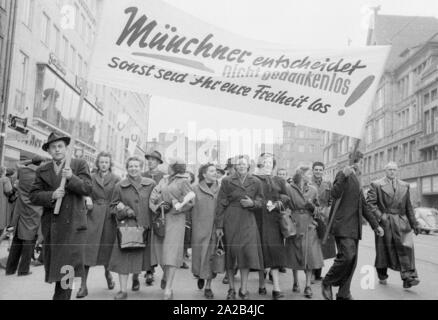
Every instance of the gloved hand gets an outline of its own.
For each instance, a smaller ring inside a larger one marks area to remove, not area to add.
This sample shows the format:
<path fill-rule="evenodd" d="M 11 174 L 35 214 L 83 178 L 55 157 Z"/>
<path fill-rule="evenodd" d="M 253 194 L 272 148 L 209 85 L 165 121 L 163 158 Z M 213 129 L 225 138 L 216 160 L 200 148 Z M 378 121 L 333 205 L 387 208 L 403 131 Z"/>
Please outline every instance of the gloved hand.
<path fill-rule="evenodd" d="M 169 212 L 172 208 L 172 204 L 171 204 L 167 202 L 162 202 L 159 207 L 159 209 L 160 213 L 162 208 L 163 209 L 165 214 Z"/>
<path fill-rule="evenodd" d="M 128 207 L 126 211 L 127 217 L 130 218 L 135 218 L 136 216 L 134 210 Z"/>
<path fill-rule="evenodd" d="M 305 205 L 305 209 L 313 213 L 314 212 L 316 207 L 315 206 L 315 205 L 310 202 L 307 202 Z"/>

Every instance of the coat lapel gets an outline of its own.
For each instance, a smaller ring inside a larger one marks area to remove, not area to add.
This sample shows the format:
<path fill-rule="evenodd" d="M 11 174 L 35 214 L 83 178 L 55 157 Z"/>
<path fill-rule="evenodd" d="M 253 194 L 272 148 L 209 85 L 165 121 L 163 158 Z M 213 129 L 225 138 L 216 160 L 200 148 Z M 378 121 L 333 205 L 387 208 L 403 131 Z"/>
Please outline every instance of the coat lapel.
<path fill-rule="evenodd" d="M 382 191 L 388 195 L 391 199 L 394 197 L 394 190 L 392 186 L 389 182 L 385 180 L 385 181 L 382 185 Z"/>
<path fill-rule="evenodd" d="M 394 197 L 394 201 L 396 201 L 396 203 L 399 203 L 407 191 L 407 187 L 401 184 L 399 180 L 396 180 L 396 191 Z"/>
<path fill-rule="evenodd" d="M 201 181 L 199 184 L 199 188 L 205 193 L 210 195 L 213 197 L 215 197 L 219 188 L 219 184 L 216 182 L 212 185 L 211 189 L 208 187 L 206 182 L 205 181 Z"/>

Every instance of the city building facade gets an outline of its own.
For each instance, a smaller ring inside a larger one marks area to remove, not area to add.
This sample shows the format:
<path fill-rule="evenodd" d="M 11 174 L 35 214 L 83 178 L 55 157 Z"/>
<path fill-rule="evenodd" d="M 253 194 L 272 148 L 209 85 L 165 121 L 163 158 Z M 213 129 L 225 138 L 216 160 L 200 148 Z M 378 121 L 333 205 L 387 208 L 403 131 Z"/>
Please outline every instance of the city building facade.
<path fill-rule="evenodd" d="M 279 154 L 278 161 L 278 168 L 286 169 L 289 175 L 292 176 L 295 170 L 300 166 L 311 166 L 316 161 L 323 161 L 323 145 L 324 131 L 312 128 L 302 126 L 298 126 L 292 123 L 284 122 L 283 125 L 283 142 L 278 153 Z"/>
<path fill-rule="evenodd" d="M 147 128 L 150 97 L 145 94 L 126 92 L 84 81 L 88 72 L 93 43 L 96 35 L 97 23 L 101 0 L 23 0 L 18 2 L 18 6 L 12 63 L 11 87 L 9 91 L 8 110 L 11 127 L 7 129 L 6 140 L 5 165 L 12 166 L 21 159 L 37 155 L 48 156 L 40 149 L 50 132 L 57 131 L 64 134 L 71 135 L 76 124 L 76 143 L 72 148 L 75 157 L 85 158 L 92 167 L 98 152 L 103 150 L 111 152 L 115 158 L 116 169 L 120 174 L 125 171 L 123 165 L 125 159 L 129 155 L 126 151 L 133 133 L 132 128 L 138 128 L 135 133 L 137 146 L 132 153 L 144 155 L 147 138 Z M 81 114 L 78 114 L 81 91 L 84 90 L 84 100 Z M 128 116 L 123 126 L 118 125 L 121 113 Z"/>
<path fill-rule="evenodd" d="M 400 169 L 400 178 L 410 184 L 412 202 L 416 206 L 438 207 L 438 59 L 438 19 L 431 17 L 420 17 L 380 15 L 376 11 L 368 35 L 367 45 L 393 45 L 366 125 L 364 137 L 361 141 L 359 149 L 365 153 L 363 180 L 364 187 L 369 186 L 370 182 L 384 176 L 384 166 L 391 161 L 398 162 Z M 330 179 L 334 178 L 336 171 L 348 163 L 348 153 L 352 148 L 354 139 L 326 132 L 324 143 L 324 159 L 329 164 L 327 174 Z"/>

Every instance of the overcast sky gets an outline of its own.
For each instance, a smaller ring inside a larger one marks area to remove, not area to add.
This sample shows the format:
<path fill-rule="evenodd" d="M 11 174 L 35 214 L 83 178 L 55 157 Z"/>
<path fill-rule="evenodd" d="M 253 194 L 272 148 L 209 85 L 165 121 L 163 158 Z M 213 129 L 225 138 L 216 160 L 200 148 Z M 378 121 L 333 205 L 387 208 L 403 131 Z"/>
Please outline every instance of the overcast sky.
<path fill-rule="evenodd" d="M 341 48 L 347 46 L 350 38 L 352 46 L 365 46 L 367 29 L 366 8 L 370 6 L 381 5 L 380 14 L 432 16 L 438 17 L 438 0 L 382 0 L 378 1 L 356 0 L 268 0 L 165 0 L 170 4 L 183 10 L 209 23 L 249 38 L 277 43 L 284 43 L 290 46 L 302 48 Z M 282 125 L 279 121 L 203 106 L 185 103 L 160 97 L 153 97 L 151 106 L 149 139 L 156 137 L 159 132 L 167 132 L 177 129 L 187 132 L 188 122 L 196 122 L 199 129 L 206 128 L 212 129 L 218 132 L 222 129 L 239 129 L 243 128 L 265 130 L 274 130 L 276 136 L 280 137 L 282 132 Z M 182 106 L 186 112 L 174 113 L 176 104 L 180 111 Z"/>

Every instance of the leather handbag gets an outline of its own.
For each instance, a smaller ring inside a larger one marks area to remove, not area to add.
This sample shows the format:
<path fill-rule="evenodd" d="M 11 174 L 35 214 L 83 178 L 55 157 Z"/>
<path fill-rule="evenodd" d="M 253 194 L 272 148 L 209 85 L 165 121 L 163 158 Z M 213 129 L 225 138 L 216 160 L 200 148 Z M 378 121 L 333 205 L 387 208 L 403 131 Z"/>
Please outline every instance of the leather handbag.
<path fill-rule="evenodd" d="M 127 222 L 123 220 L 117 228 L 117 237 L 119 246 L 121 250 L 141 249 L 146 247 L 148 233 L 147 229 L 138 225 L 136 219 L 136 226 L 128 226 Z"/>
<path fill-rule="evenodd" d="M 286 208 L 281 204 L 280 208 L 279 221 L 280 230 L 282 235 L 285 239 L 295 236 L 297 232 L 296 222 L 293 220 L 291 210 Z"/>
<path fill-rule="evenodd" d="M 165 218 L 164 209 L 161 205 L 160 210 L 161 208 L 161 212 L 160 214 L 155 216 L 152 223 L 153 231 L 156 236 L 160 238 L 164 238 L 165 234 Z"/>
<path fill-rule="evenodd" d="M 212 259 L 212 263 L 211 268 L 213 273 L 216 274 L 222 274 L 226 272 L 225 257 L 225 248 L 223 242 L 223 237 L 218 237 L 214 253 Z"/>

